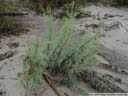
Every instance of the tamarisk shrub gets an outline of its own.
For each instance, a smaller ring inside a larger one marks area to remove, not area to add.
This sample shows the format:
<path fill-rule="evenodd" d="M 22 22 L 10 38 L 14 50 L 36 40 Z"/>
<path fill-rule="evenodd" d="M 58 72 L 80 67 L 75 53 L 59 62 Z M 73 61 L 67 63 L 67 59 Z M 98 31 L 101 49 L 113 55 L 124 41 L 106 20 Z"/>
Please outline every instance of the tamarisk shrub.
<path fill-rule="evenodd" d="M 99 54 L 99 45 L 97 40 L 98 34 L 98 32 L 96 35 L 86 34 L 78 38 L 75 37 L 77 37 L 74 32 L 74 28 L 75 20 L 74 18 L 65 19 L 62 23 L 62 27 L 60 29 L 58 34 L 56 34 L 55 28 L 57 28 L 53 25 L 55 25 L 53 18 L 50 16 L 45 16 L 45 24 L 47 25 L 46 30 L 46 34 L 44 39 L 43 40 L 39 40 L 38 37 L 38 32 L 36 32 L 37 36 L 37 40 L 34 40 L 30 42 L 27 42 L 26 44 L 29 50 L 28 49 L 28 53 L 24 60 L 24 75 L 22 76 L 22 80 L 25 80 L 25 84 L 28 89 L 32 89 L 36 87 L 38 84 L 42 82 L 42 74 L 47 74 L 47 72 L 50 76 L 59 77 L 58 82 L 64 83 L 67 85 L 71 85 L 76 79 L 77 81 L 77 76 L 81 76 L 79 75 L 86 70 L 91 65 L 92 65 L 95 59 L 95 55 Z"/>

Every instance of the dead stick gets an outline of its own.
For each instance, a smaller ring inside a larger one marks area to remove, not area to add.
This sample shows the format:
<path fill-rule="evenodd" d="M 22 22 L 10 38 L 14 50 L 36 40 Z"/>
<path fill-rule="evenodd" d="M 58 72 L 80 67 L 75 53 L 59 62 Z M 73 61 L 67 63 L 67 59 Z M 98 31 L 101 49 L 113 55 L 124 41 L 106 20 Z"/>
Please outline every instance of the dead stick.
<path fill-rule="evenodd" d="M 59 92 L 55 87 L 54 85 L 47 75 L 44 74 L 43 76 L 47 82 L 53 90 L 57 95 L 58 96 L 62 96 Z"/>
<path fill-rule="evenodd" d="M 18 13 L 14 12 L 15 13 L 11 12 L 13 13 L 9 12 L 11 13 L 0 13 L 0 16 L 13 16 L 24 15 L 28 15 L 28 12 L 16 12 Z"/>

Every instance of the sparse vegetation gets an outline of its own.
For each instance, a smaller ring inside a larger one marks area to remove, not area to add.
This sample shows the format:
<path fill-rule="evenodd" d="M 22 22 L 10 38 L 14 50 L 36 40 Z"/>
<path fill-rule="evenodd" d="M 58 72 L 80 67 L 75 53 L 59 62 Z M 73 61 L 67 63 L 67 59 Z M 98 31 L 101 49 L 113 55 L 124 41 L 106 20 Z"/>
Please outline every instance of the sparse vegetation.
<path fill-rule="evenodd" d="M 53 13 L 55 12 L 54 9 L 59 8 L 61 8 L 62 9 L 60 13 L 60 18 L 64 17 L 65 19 L 65 17 L 68 18 L 71 16 L 77 17 L 75 18 L 82 17 L 85 13 L 78 7 L 83 4 L 83 5 L 87 5 L 85 4 L 89 1 L 87 0 L 39 0 L 38 2 L 36 1 L 35 3 L 35 0 L 30 0 L 32 1 L 25 0 L 26 5 L 29 1 L 29 7 L 35 10 L 37 11 L 35 12 L 42 13 L 47 13 L 48 10 L 50 10 L 51 14 L 53 11 Z"/>
<path fill-rule="evenodd" d="M 65 5 L 65 4 L 69 4 L 74 2 L 76 6 L 79 6 L 79 4 L 86 4 L 88 0 L 37 0 L 39 1 L 31 0 L 32 1 L 25 0 L 25 2 L 29 2 L 32 9 L 33 8 L 34 8 L 39 11 L 42 12 L 46 10 L 48 9 L 46 8 L 50 9 L 48 8 L 53 9 L 59 7 L 61 7 Z"/>
<path fill-rule="evenodd" d="M 86 13 L 79 8 L 79 7 L 74 4 L 76 3 L 72 3 L 64 5 L 64 6 L 62 10 L 59 15 L 60 15 L 60 18 L 68 18 L 73 17 L 77 18 L 84 17 L 84 16 Z"/>
<path fill-rule="evenodd" d="M 120 88 L 120 87 L 113 83 L 115 82 L 113 80 L 109 80 L 111 79 L 107 76 L 99 74 L 96 72 L 86 71 L 83 76 L 84 78 L 83 79 L 87 82 L 89 82 L 91 86 L 101 92 L 106 93 L 125 93 L 125 91 Z"/>
<path fill-rule="evenodd" d="M 18 32 L 19 31 L 23 30 L 21 28 L 21 26 L 19 27 L 18 28 L 19 24 L 17 24 L 16 20 L 14 20 L 13 16 L 8 16 L 0 15 L 0 36 L 1 34 L 4 35 L 13 34 L 17 34 Z M 1 0 L 0 3 L 0 14 L 8 13 L 16 11 L 17 7 L 16 8 L 16 3 L 11 0 L 7 1 L 5 0 Z M 20 30 L 17 29 L 19 28 Z"/>
<path fill-rule="evenodd" d="M 121 5 L 128 5 L 128 0 L 113 0 L 113 2 L 119 3 Z"/>

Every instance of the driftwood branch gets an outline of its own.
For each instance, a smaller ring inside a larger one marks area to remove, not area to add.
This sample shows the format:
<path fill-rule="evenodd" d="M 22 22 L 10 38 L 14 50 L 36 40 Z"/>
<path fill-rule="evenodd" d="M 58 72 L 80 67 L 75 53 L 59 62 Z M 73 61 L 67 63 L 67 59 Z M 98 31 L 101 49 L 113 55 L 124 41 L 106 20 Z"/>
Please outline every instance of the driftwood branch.
<path fill-rule="evenodd" d="M 43 76 L 47 82 L 53 90 L 57 95 L 58 96 L 62 96 L 59 92 L 55 87 L 54 85 L 47 75 L 44 74 Z"/>
<path fill-rule="evenodd" d="M 28 15 L 28 12 L 11 12 L 9 13 L 0 13 L 0 16 L 13 16 L 24 15 Z"/>

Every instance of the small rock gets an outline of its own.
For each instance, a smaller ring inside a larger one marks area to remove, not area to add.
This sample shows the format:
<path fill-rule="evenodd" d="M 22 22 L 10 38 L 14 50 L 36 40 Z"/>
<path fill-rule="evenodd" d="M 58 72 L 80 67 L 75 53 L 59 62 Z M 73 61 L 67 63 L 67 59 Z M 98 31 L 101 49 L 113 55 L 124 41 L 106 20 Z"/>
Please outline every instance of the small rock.
<path fill-rule="evenodd" d="M 108 25 L 106 25 L 105 30 L 106 31 L 114 30 L 115 29 L 119 29 L 120 27 L 120 22 L 115 22 L 113 23 L 112 23 Z"/>
<path fill-rule="evenodd" d="M 121 70 L 121 72 L 128 75 L 128 70 Z"/>
<path fill-rule="evenodd" d="M 6 92 L 2 90 L 0 90 L 0 96 L 6 96 Z"/>
<path fill-rule="evenodd" d="M 112 18 L 117 17 L 124 17 L 121 15 L 117 15 L 105 14 L 103 18 L 104 19 Z"/>
<path fill-rule="evenodd" d="M 119 82 L 117 83 L 122 83 L 122 82 L 121 78 L 115 78 L 115 81 Z"/>
<path fill-rule="evenodd" d="M 91 25 L 87 24 L 86 27 L 98 28 L 100 25 L 98 24 L 89 24 Z"/>
<path fill-rule="evenodd" d="M 9 48 L 14 49 L 12 48 L 17 48 L 19 45 L 19 43 L 15 42 L 17 43 L 9 43 L 7 44 Z"/>
<path fill-rule="evenodd" d="M 127 45 L 128 45 L 128 42 L 122 42 Z"/>
<path fill-rule="evenodd" d="M 4 60 L 5 59 L 9 58 L 13 56 L 18 52 L 16 51 L 9 51 L 3 54 L 0 54 L 0 61 Z"/>
<path fill-rule="evenodd" d="M 10 62 L 14 61 L 12 60 L 14 59 L 10 59 Z"/>
<path fill-rule="evenodd" d="M 115 16 L 110 14 L 105 14 L 104 17 L 105 19 L 105 17 L 108 18 L 113 18 Z"/>

